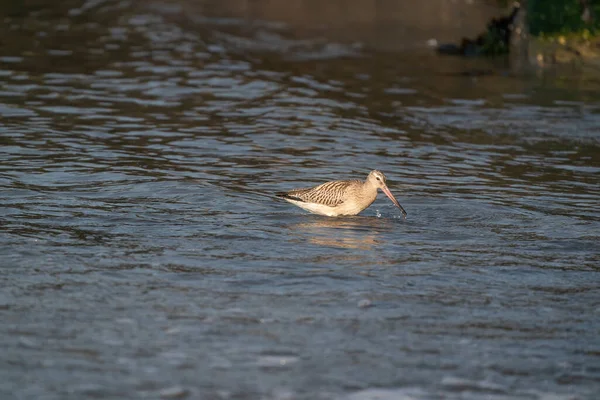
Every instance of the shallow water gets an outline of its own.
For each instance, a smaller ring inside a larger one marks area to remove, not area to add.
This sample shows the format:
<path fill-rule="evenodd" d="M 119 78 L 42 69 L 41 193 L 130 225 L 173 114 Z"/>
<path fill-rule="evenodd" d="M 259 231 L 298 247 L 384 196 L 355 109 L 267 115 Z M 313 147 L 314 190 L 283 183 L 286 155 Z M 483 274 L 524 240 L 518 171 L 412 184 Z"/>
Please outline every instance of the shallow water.
<path fill-rule="evenodd" d="M 584 71 L 515 73 L 502 61 L 439 58 L 425 50 L 385 54 L 355 45 L 292 37 L 281 25 L 209 18 L 187 18 L 177 9 L 133 6 L 118 2 L 87 3 L 91 8 L 57 7 L 3 17 L 2 36 L 13 38 L 0 45 L 0 201 L 2 205 L 0 241 L 0 392 L 3 398 L 36 399 L 123 398 L 288 399 L 595 399 L 600 389 L 600 75 Z M 332 219 L 315 216 L 274 198 L 271 193 L 340 178 L 363 178 L 373 167 L 386 172 L 391 189 L 409 214 L 406 220 L 383 195 L 358 217 Z"/>

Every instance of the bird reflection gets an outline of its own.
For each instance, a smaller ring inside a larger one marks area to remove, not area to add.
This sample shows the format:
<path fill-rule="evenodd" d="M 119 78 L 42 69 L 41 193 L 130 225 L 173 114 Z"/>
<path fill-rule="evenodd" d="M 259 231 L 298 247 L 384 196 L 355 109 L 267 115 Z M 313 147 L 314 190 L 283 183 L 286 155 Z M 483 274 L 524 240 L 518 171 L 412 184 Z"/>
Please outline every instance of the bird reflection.
<path fill-rule="evenodd" d="M 304 237 L 308 237 L 308 242 L 323 246 L 353 249 L 369 250 L 379 243 L 378 239 L 382 231 L 391 229 L 390 222 L 382 219 L 370 217 L 347 217 L 345 218 L 316 218 L 309 221 L 291 225 L 290 229 L 298 233 Z"/>

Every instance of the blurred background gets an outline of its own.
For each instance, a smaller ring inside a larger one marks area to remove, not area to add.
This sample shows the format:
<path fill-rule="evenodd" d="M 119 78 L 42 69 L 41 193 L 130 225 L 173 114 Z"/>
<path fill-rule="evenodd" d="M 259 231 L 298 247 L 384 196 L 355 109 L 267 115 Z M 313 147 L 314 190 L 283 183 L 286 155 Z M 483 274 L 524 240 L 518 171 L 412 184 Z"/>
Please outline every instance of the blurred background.
<path fill-rule="evenodd" d="M 565 400 L 596 399 L 600 390 L 600 78 L 597 36 L 599 1 L 583 0 L 508 2 L 465 0 L 157 0 L 10 0 L 0 2 L 0 344 L 0 398 L 13 399 L 414 399 Z M 389 187 L 409 214 L 406 220 L 383 195 L 358 217 L 337 218 L 316 217 L 275 198 L 273 193 L 336 179 L 363 179 L 375 168 L 386 172 Z"/>

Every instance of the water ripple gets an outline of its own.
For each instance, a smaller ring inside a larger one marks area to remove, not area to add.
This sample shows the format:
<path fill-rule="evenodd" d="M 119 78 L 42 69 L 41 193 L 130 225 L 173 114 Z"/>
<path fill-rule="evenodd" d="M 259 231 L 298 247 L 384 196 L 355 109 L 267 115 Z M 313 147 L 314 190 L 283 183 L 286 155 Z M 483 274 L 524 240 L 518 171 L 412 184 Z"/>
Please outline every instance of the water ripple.
<path fill-rule="evenodd" d="M 600 239 L 598 100 L 590 90 L 565 89 L 563 81 L 502 73 L 474 80 L 459 72 L 475 63 L 497 69 L 489 60 L 450 60 L 419 52 L 383 53 L 321 39 L 299 38 L 288 25 L 228 18 L 216 19 L 190 12 L 183 2 L 144 4 L 107 0 L 53 6 L 31 14 L 9 16 L 0 31 L 12 40 L 0 45 L 0 208 L 0 282 L 2 362 L 0 390 L 21 398 L 148 397 L 381 399 L 594 398 L 600 380 L 598 344 L 600 300 L 598 243 Z M 361 179 L 374 167 L 387 173 L 390 188 L 409 212 L 406 221 L 383 195 L 360 216 L 331 220 L 308 214 L 272 196 L 275 192 L 341 178 Z"/>

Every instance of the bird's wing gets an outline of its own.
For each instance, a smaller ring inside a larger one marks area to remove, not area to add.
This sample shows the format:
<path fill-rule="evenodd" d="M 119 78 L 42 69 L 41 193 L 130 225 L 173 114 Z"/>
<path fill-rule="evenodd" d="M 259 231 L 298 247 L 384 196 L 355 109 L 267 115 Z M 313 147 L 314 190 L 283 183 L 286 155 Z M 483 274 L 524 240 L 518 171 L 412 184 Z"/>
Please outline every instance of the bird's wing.
<path fill-rule="evenodd" d="M 310 188 L 293 190 L 285 193 L 280 197 L 288 198 L 294 200 L 305 202 L 325 205 L 331 207 L 337 206 L 343 203 L 347 198 L 347 194 L 348 188 L 361 181 L 332 181 Z"/>

